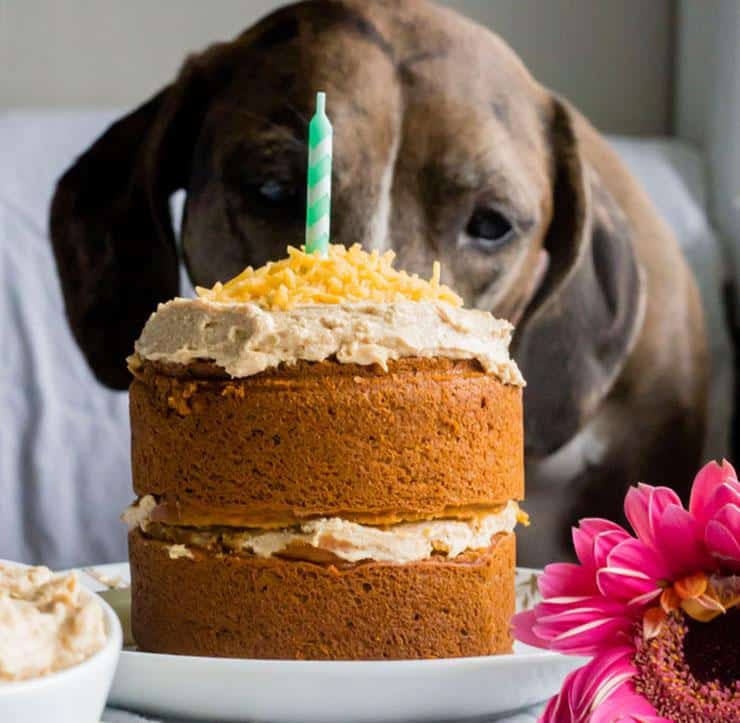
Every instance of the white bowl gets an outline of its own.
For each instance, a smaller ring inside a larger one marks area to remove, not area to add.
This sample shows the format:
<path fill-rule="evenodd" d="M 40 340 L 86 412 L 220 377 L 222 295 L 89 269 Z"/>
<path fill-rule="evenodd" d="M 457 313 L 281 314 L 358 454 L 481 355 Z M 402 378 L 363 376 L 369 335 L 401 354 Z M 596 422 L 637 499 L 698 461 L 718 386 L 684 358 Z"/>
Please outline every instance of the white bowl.
<path fill-rule="evenodd" d="M 0 683 L 0 720 L 15 723 L 99 723 L 107 699 L 122 645 L 122 633 L 120 623 L 113 609 L 98 596 L 94 596 L 104 611 L 106 642 L 102 649 L 86 660 L 69 668 L 42 677 L 16 682 Z"/>

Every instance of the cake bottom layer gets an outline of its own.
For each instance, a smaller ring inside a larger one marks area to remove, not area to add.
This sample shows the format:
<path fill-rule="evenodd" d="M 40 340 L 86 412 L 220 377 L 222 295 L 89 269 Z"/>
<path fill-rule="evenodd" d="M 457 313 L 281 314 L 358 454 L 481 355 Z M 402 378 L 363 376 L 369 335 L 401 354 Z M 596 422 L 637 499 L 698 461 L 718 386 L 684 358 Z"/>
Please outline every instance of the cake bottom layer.
<path fill-rule="evenodd" d="M 132 629 L 138 648 L 151 652 L 208 656 L 285 659 L 410 659 L 488 655 L 511 651 L 509 624 L 514 611 L 515 535 L 497 534 L 488 550 L 469 551 L 451 560 L 441 557 L 408 564 L 365 562 L 340 567 L 293 560 L 217 554 L 192 547 L 189 555 L 170 556 L 170 544 L 148 538 L 137 529 L 129 534 L 132 587 Z"/>

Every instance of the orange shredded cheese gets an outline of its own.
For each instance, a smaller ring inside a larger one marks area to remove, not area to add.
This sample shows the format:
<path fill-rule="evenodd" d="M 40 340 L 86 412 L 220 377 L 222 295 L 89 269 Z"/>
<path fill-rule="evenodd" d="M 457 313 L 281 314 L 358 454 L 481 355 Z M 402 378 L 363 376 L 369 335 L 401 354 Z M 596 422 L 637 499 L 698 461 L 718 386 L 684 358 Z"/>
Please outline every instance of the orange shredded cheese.
<path fill-rule="evenodd" d="M 367 301 L 385 303 L 401 300 L 422 301 L 437 301 L 456 306 L 462 306 L 462 299 L 447 286 L 440 283 L 440 263 L 434 262 L 431 280 L 427 281 L 418 276 L 392 267 L 395 255 L 391 250 L 379 255 L 377 250 L 367 253 L 358 243 L 348 249 L 338 244 L 331 244 L 327 258 L 305 253 L 303 248 L 287 247 L 288 257 L 255 269 L 250 266 L 226 283 L 217 283 L 210 289 L 196 287 L 199 298 L 222 303 L 251 302 L 270 310 L 286 310 L 299 306 Z"/>

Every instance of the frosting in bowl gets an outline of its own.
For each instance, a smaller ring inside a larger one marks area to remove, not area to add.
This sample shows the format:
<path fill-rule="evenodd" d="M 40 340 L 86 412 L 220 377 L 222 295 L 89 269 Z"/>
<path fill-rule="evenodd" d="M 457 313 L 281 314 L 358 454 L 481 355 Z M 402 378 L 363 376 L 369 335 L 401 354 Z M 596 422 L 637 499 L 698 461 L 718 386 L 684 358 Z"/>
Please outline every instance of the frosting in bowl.
<path fill-rule="evenodd" d="M 102 648 L 106 640 L 103 611 L 92 595 L 83 589 L 74 573 L 56 576 L 46 567 L 25 567 L 0 563 L 0 681 L 15 681 L 38 677 L 78 664 Z"/>

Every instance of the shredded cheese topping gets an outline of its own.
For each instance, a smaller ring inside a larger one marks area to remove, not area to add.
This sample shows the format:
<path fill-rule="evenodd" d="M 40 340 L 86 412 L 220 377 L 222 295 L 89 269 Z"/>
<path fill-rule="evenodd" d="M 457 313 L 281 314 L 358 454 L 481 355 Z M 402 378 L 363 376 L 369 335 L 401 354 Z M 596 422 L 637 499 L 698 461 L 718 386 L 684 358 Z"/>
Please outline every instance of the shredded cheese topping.
<path fill-rule="evenodd" d="M 435 261 L 430 281 L 393 268 L 394 252 L 390 251 L 380 254 L 375 250 L 368 254 L 358 243 L 348 249 L 338 244 L 331 244 L 327 258 L 305 253 L 304 248 L 287 247 L 288 258 L 254 269 L 250 266 L 225 284 L 218 282 L 210 289 L 196 287 L 199 298 L 221 303 L 252 302 L 267 310 L 286 310 L 300 306 L 366 301 L 388 303 L 401 300 L 441 302 L 460 307 L 463 300 L 447 286 L 440 283 L 440 263 Z"/>

